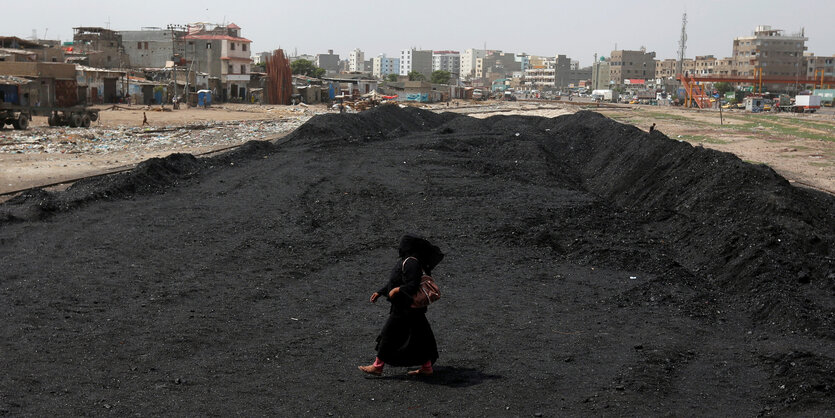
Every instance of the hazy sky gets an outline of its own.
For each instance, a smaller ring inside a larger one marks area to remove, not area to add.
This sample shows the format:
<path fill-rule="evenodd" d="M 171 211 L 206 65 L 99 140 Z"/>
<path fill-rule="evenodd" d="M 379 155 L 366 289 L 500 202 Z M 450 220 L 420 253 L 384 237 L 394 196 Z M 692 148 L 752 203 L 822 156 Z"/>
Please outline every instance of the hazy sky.
<path fill-rule="evenodd" d="M 607 57 L 612 49 L 638 49 L 642 46 L 657 53 L 657 58 L 676 58 L 680 35 L 682 13 L 687 11 L 687 57 L 712 54 L 720 58 L 731 55 L 733 37 L 750 35 L 756 25 L 767 25 L 793 33 L 805 28 L 808 50 L 818 55 L 835 56 L 835 0 L 807 0 L 800 2 L 761 0 L 634 1 L 614 0 L 578 1 L 518 0 L 514 1 L 430 0 L 415 2 L 388 0 L 249 1 L 245 0 L 161 1 L 83 0 L 29 1 L 3 1 L 4 20 L 0 28 L 0 35 L 31 37 L 33 28 L 41 38 L 72 40 L 72 26 L 99 26 L 119 30 L 137 30 L 141 27 L 198 22 L 235 23 L 242 27 L 242 36 L 253 41 L 252 50 L 257 52 L 282 48 L 289 52 L 316 54 L 332 49 L 344 59 L 354 47 L 363 50 L 367 59 L 382 53 L 397 57 L 400 50 L 415 47 L 424 49 L 461 51 L 471 48 L 484 48 L 536 55 L 565 54 L 586 66 L 592 61 L 594 52 Z"/>

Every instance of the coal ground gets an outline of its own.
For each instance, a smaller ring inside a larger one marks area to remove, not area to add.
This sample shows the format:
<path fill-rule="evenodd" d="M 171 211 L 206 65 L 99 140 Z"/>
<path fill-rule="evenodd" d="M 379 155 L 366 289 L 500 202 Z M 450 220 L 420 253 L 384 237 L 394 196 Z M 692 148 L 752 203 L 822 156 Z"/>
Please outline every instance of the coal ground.
<path fill-rule="evenodd" d="M 587 112 L 553 118 L 495 116 L 484 120 L 386 105 L 358 115 L 319 115 L 277 143 L 250 142 L 237 151 L 202 160 L 183 154 L 146 161 L 132 172 L 79 182 L 64 192 L 31 191 L 0 205 L 0 415 L 95 415 L 462 416 L 667 415 L 682 416 L 833 415 L 835 406 L 835 197 L 794 187 L 766 166 L 748 164 L 731 155 L 686 144 Z M 394 263 L 399 236 L 406 231 L 424 234 L 447 254 L 434 273 L 444 295 L 428 312 L 441 353 L 432 378 L 407 378 L 404 368 L 388 368 L 381 378 L 364 377 L 355 367 L 373 360 L 375 338 L 388 313 L 387 302 L 367 302 Z"/>

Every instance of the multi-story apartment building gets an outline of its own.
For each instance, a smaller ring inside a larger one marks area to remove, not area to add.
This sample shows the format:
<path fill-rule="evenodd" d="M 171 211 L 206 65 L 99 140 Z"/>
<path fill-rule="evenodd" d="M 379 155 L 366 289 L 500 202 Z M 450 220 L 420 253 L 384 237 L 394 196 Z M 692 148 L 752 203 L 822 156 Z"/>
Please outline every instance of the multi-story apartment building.
<path fill-rule="evenodd" d="M 591 77 L 593 90 L 608 89 L 610 88 L 610 67 L 609 62 L 605 58 L 601 57 L 602 58 L 593 64 Z"/>
<path fill-rule="evenodd" d="M 428 80 L 430 79 L 432 71 L 432 55 L 433 51 L 429 50 L 417 50 L 413 48 L 406 50 L 402 50 L 400 58 L 400 75 L 406 76 L 413 71 L 420 73 Z"/>
<path fill-rule="evenodd" d="M 643 80 L 654 79 L 656 66 L 655 61 L 655 52 L 647 52 L 643 47 L 640 51 L 618 50 L 612 51 L 609 61 L 610 67 L 610 80 L 614 86 L 622 86 L 626 84 L 624 81 L 628 79 L 638 79 Z"/>
<path fill-rule="evenodd" d="M 220 100 L 227 100 L 246 97 L 246 87 L 250 79 L 251 53 L 250 46 L 251 40 L 241 37 L 241 28 L 233 23 L 226 26 L 201 23 L 189 26 L 189 32 L 184 38 L 186 45 L 186 53 L 193 62 L 193 69 L 198 72 L 208 73 L 209 84 L 207 88 L 216 90 Z"/>
<path fill-rule="evenodd" d="M 822 76 L 828 78 L 835 77 L 835 56 L 814 56 L 814 54 L 810 54 L 805 56 L 807 72 L 806 78 L 812 78 L 819 80 Z"/>
<path fill-rule="evenodd" d="M 492 81 L 498 78 L 511 77 L 514 72 L 522 71 L 522 63 L 516 59 L 516 54 L 511 52 L 498 52 L 492 51 L 483 58 L 476 59 L 476 78 L 486 78 Z"/>
<path fill-rule="evenodd" d="M 655 60 L 655 78 L 662 79 L 674 79 L 678 74 L 678 67 L 679 61 L 676 59 Z M 693 59 L 685 58 L 682 65 L 682 72 L 685 72 L 690 75 L 694 74 L 695 64 Z"/>
<path fill-rule="evenodd" d="M 317 67 L 321 68 L 326 70 L 328 74 L 335 74 L 339 72 L 339 61 L 340 63 L 339 55 L 333 53 L 333 50 L 328 50 L 328 54 L 317 54 L 315 59 L 315 63 Z"/>
<path fill-rule="evenodd" d="M 803 77 L 806 73 L 803 56 L 807 48 L 804 44 L 808 39 L 803 32 L 786 35 L 783 30 L 775 29 L 767 25 L 756 26 L 753 36 L 738 37 L 733 40 L 733 59 L 738 62 L 736 75 L 757 77 L 760 70 L 763 77 Z"/>
<path fill-rule="evenodd" d="M 482 49 L 466 49 L 460 56 L 460 64 L 459 75 L 461 79 L 466 80 L 472 79 L 475 75 L 476 69 L 476 63 L 477 59 L 486 57 L 487 51 Z"/>
<path fill-rule="evenodd" d="M 565 55 L 557 55 L 555 59 L 555 86 L 558 88 L 568 87 L 570 83 L 571 73 L 571 59 Z"/>
<path fill-rule="evenodd" d="M 550 89 L 555 87 L 555 70 L 551 61 L 549 66 L 547 63 L 546 66 L 535 66 L 532 68 L 525 69 L 525 85 L 537 89 Z"/>
<path fill-rule="evenodd" d="M 700 76 L 705 76 L 714 74 L 716 65 L 718 60 L 712 55 L 708 55 L 704 56 L 696 56 L 694 63 L 693 73 Z"/>
<path fill-rule="evenodd" d="M 432 70 L 436 71 L 440 70 L 449 72 L 454 78 L 458 78 L 460 73 L 461 57 L 460 53 L 457 51 L 433 51 L 432 60 Z"/>
<path fill-rule="evenodd" d="M 365 67 L 365 63 L 364 52 L 357 48 L 353 50 L 349 53 L 349 57 L 348 70 L 351 72 L 361 72 L 366 71 Z"/>
<path fill-rule="evenodd" d="M 384 54 L 380 54 L 380 55 L 372 59 L 372 75 L 373 75 L 379 78 L 383 78 L 389 74 L 400 74 L 400 58 L 389 58 Z"/>

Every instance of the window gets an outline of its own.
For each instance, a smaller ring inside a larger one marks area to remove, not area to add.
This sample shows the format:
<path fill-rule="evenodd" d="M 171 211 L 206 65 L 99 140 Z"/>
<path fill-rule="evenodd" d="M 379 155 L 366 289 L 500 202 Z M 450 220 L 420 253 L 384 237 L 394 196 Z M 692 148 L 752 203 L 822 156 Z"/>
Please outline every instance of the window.
<path fill-rule="evenodd" d="M 235 49 L 235 43 L 230 43 L 230 49 L 234 51 Z"/>
<path fill-rule="evenodd" d="M 243 51 L 247 51 L 247 44 L 243 43 L 245 44 L 242 44 L 241 50 Z"/>
<path fill-rule="evenodd" d="M 138 42 L 137 48 L 140 49 L 142 49 L 142 42 Z"/>
<path fill-rule="evenodd" d="M 149 49 L 149 44 L 148 42 L 144 42 L 144 49 L 147 50 Z"/>
<path fill-rule="evenodd" d="M 241 69 L 240 73 L 242 74 L 246 74 L 247 73 L 246 69 L 246 65 L 241 65 Z"/>
<path fill-rule="evenodd" d="M 234 65 L 230 64 L 228 66 L 228 74 L 234 74 L 234 71 L 233 66 Z"/>

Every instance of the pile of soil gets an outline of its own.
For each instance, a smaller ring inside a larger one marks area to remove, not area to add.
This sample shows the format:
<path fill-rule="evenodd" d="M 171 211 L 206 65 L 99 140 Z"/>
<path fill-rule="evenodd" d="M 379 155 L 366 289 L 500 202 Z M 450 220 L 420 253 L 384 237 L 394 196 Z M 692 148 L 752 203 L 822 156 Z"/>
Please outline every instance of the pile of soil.
<path fill-rule="evenodd" d="M 794 187 L 767 167 L 745 163 L 735 156 L 697 147 L 586 112 L 555 118 L 496 116 L 485 119 L 386 105 L 366 113 L 318 115 L 278 143 L 252 142 L 234 152 L 200 160 L 184 154 L 146 161 L 135 171 L 78 182 L 65 192 L 32 191 L 0 205 L 0 255 L 7 261 L 0 285 L 2 324 L 0 414 L 95 413 L 329 415 L 453 414 L 480 415 L 652 414 L 691 415 L 825 415 L 835 410 L 835 253 L 835 197 Z M 442 355 L 431 378 L 407 379 L 404 369 L 388 368 L 382 378 L 365 378 L 355 367 L 373 360 L 374 339 L 387 314 L 386 302 L 370 305 L 367 297 L 384 282 L 396 256 L 395 246 L 403 232 L 422 232 L 448 255 L 434 271 L 444 296 L 428 313 Z"/>

